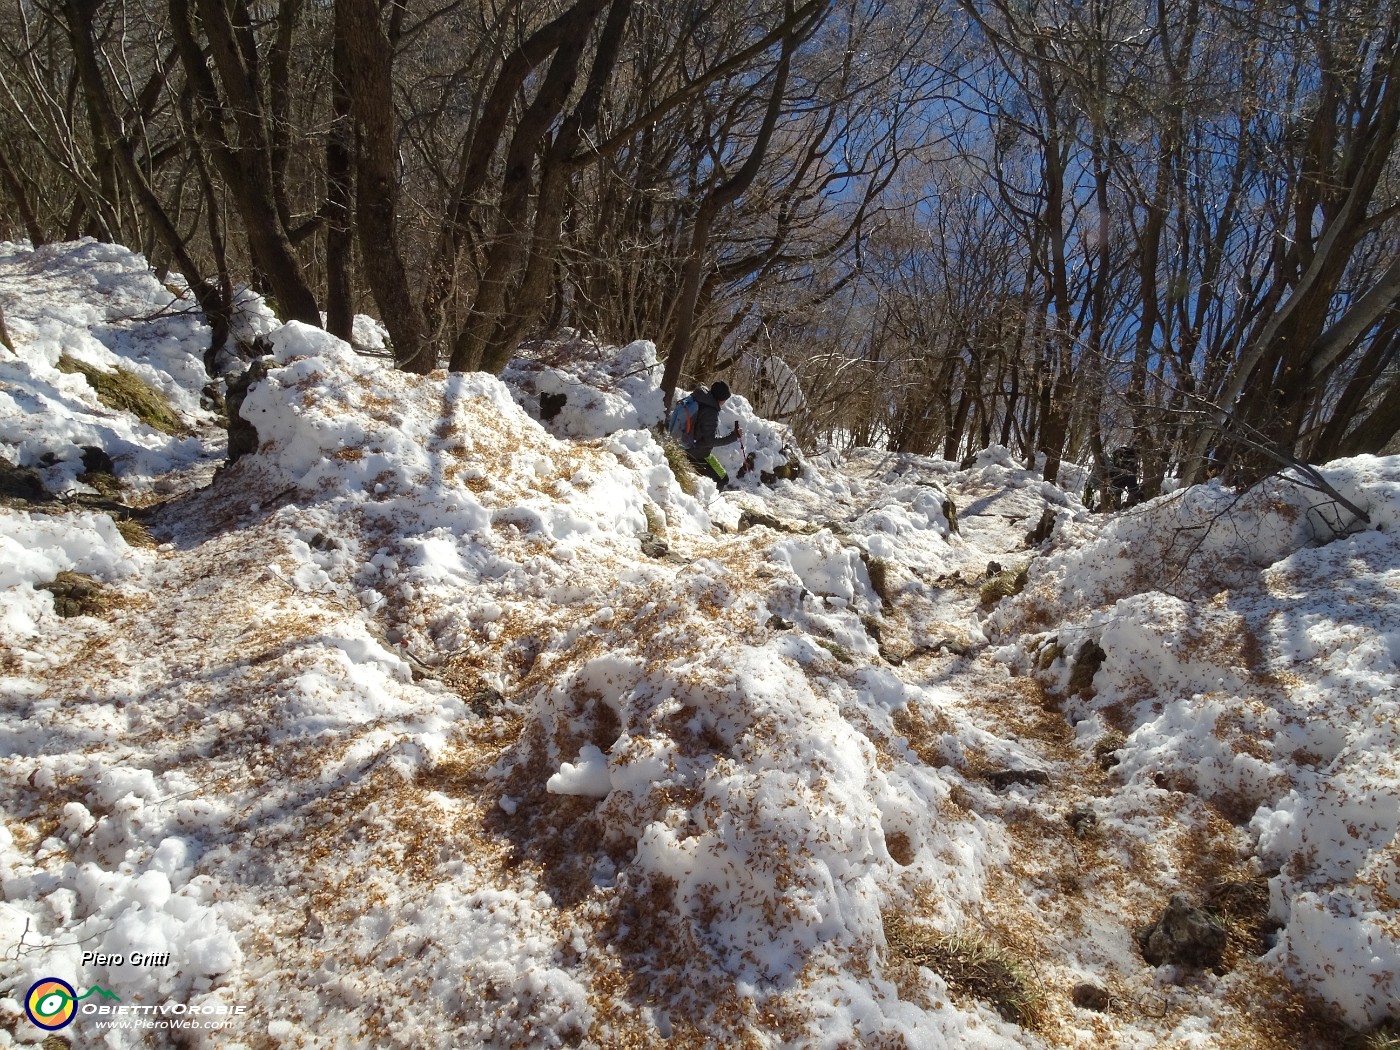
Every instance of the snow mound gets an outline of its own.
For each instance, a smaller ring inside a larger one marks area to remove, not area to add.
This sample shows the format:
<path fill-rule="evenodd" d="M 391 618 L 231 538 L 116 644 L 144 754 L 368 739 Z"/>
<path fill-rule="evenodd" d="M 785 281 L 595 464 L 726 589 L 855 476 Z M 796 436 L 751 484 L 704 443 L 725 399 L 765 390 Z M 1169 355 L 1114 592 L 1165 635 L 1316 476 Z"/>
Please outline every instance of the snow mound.
<path fill-rule="evenodd" d="M 481 373 L 414 376 L 357 355 L 348 345 L 320 330 L 293 322 L 272 335 L 274 367 L 266 380 L 253 386 L 240 412 L 259 432 L 258 466 L 277 471 L 307 495 L 365 504 L 365 512 L 385 518 L 400 515 L 423 531 L 463 535 L 506 527 L 571 547 L 647 533 L 647 502 L 655 501 L 674 528 L 706 533 L 710 524 L 702 509 L 665 473 L 664 454 L 645 431 L 626 431 L 591 449 L 552 438 L 516 404 L 504 382 Z M 641 468 L 644 484 L 638 486 L 634 468 Z"/>
<path fill-rule="evenodd" d="M 663 368 L 657 360 L 655 343 L 641 339 L 621 347 L 608 346 L 571 333 L 561 339 L 543 343 L 512 358 L 500 377 L 518 403 L 554 436 L 571 440 L 607 437 L 621 431 L 660 427 L 664 421 L 664 401 L 660 386 Z M 714 452 L 736 486 L 756 488 L 763 474 L 787 463 L 795 454 L 788 429 L 758 415 L 745 397 L 734 394 L 721 409 L 717 432 L 726 436 L 737 422 L 743 430 L 743 442 L 719 447 Z M 751 469 L 739 477 L 747 458 Z M 684 397 L 689 391 L 677 390 L 676 399 Z"/>
<path fill-rule="evenodd" d="M 705 507 L 681 493 L 650 428 L 658 417 L 654 350 L 640 343 L 571 361 L 530 350 L 508 384 L 483 375 L 406 375 L 310 327 L 266 327 L 271 367 L 243 405 L 262 443 L 202 489 L 193 469 L 148 520 L 160 549 L 130 550 L 105 517 L 0 506 L 0 890 L 0 1046 L 44 1037 L 22 1014 L 26 989 L 43 976 L 106 989 L 130 1009 L 245 1012 L 191 1045 L 658 1046 L 1005 1048 L 1072 1042 L 1141 1047 L 1225 1038 L 1281 1045 L 1304 995 L 1280 995 L 1280 971 L 1326 996 L 1352 1026 L 1397 1013 L 1397 581 L 1400 468 L 1394 460 L 1356 459 L 1328 467 L 1330 483 L 1370 515 L 1360 526 L 1315 492 L 1283 484 L 1244 499 L 1210 488 L 1101 521 L 995 448 L 966 470 L 938 459 L 865 450 L 817 456 L 799 476 L 759 487 L 756 471 Z M 28 343 L 0 366 L 40 377 L 58 343 L 104 352 L 112 296 L 162 298 L 137 257 L 102 245 L 15 250 L 0 288 Z M 1164 900 L 1243 873 L 1281 926 L 1268 957 L 1221 974 L 1156 971 L 1142 960 L 1133 931 Z M 922 963 L 913 933 L 986 936 L 1035 968 L 1046 1013 L 1027 1031 Z M 37 583 L 70 566 L 117 584 L 102 614 L 58 619 Z M 91 402 L 75 396 L 0 416 L 37 448 L 61 446 Z M 720 423 L 745 422 L 745 446 L 723 449 L 726 464 L 782 453 L 783 430 L 734 397 Z M 1024 595 L 976 612 L 989 557 L 1020 566 L 1051 524 Z M 127 1050 L 165 1037 L 78 1017 L 74 1038 Z M 158 358 L 171 317 L 131 325 L 127 360 Z M 1065 992 L 1093 980 L 1127 1008 L 1086 1014 Z M 145 452 L 149 469 L 182 467 L 178 444 Z M 542 426 L 540 390 L 564 393 L 564 408 Z M 1260 997 L 1278 998 L 1283 1022 L 1257 1018 Z"/>
<path fill-rule="evenodd" d="M 541 344 L 529 353 L 513 357 L 500 377 L 529 415 L 542 422 L 553 435 L 563 438 L 598 438 L 624 429 L 633 430 L 653 427 L 663 422 L 664 406 L 660 388 L 661 372 L 654 343 L 641 339 L 620 347 L 607 346 L 568 332 L 563 338 Z"/>
<path fill-rule="evenodd" d="M 882 910 L 897 872 L 943 879 L 955 872 L 959 887 L 974 892 L 1006 848 L 992 829 L 953 820 L 949 784 L 933 771 L 903 766 L 887 771 L 874 739 L 890 732 L 891 716 L 915 699 L 937 705 L 939 697 L 874 667 L 843 676 L 829 653 L 801 635 L 745 643 L 687 614 L 687 604 L 708 599 L 724 607 L 723 619 L 745 624 L 764 614 L 717 562 L 698 562 L 677 578 L 678 593 L 664 604 L 624 591 L 616 603 L 631 610 L 625 622 L 611 606 L 581 620 L 548 653 L 551 678 L 532 698 L 525 734 L 500 762 L 500 828 L 532 857 L 550 858 L 546 889 L 561 907 L 574 906 L 605 889 L 608 951 L 631 972 L 648 972 L 677 990 L 664 1008 L 718 1030 L 734 999 L 796 993 L 815 1009 L 785 1036 L 808 1045 L 836 1045 L 852 1032 L 883 1031 L 913 1039 L 916 1030 L 881 998 L 859 992 L 820 1029 L 822 993 L 812 979 L 873 959 L 883 943 Z M 949 886 L 949 915 L 965 904 Z M 948 808 L 948 820 L 929 819 L 929 808 Z M 900 862 L 891 858 L 889 841 L 902 840 Z M 663 1033 L 670 1022 L 663 1016 L 652 1020 Z"/>
<path fill-rule="evenodd" d="M 187 465 L 209 455 L 203 443 L 192 437 L 167 435 L 102 404 L 84 376 L 58 368 L 61 357 L 107 373 L 117 366 L 127 370 L 163 395 L 180 415 L 193 424 L 212 422 L 212 415 L 201 406 L 201 392 L 208 380 L 202 364 L 210 330 L 191 303 L 156 279 L 143 257 L 119 246 L 87 240 L 32 248 L 24 244 L 0 243 L 0 273 L 12 291 L 4 304 L 6 321 L 17 351 L 0 350 L 0 454 L 21 466 L 38 467 L 50 491 L 92 491 L 76 478 L 83 472 L 82 446 L 99 446 L 113 459 L 115 475 L 138 489 L 172 466 Z"/>
<path fill-rule="evenodd" d="M 1365 523 L 1328 495 L 1286 477 L 1238 495 L 1215 486 L 1187 489 L 1113 519 L 1090 544 L 1034 562 L 1027 592 L 1004 603 L 987 625 L 1004 636 L 1026 631 L 1024 644 L 1004 648 L 1002 658 L 1062 691 L 1070 685 L 1076 659 L 1097 645 L 1102 663 L 1067 708 L 1083 742 L 1092 742 L 1111 722 L 1128 734 L 1115 771 L 1127 799 L 1173 790 L 1199 796 L 1250 833 L 1258 865 L 1270 878 L 1273 917 L 1283 925 L 1275 952 L 1295 977 L 1335 1004 L 1351 1026 L 1364 1027 L 1400 1010 L 1400 929 L 1393 906 L 1400 892 L 1400 769 L 1400 634 L 1394 612 L 1400 597 L 1400 458 L 1361 457 L 1328 465 L 1321 474 L 1371 520 Z"/>

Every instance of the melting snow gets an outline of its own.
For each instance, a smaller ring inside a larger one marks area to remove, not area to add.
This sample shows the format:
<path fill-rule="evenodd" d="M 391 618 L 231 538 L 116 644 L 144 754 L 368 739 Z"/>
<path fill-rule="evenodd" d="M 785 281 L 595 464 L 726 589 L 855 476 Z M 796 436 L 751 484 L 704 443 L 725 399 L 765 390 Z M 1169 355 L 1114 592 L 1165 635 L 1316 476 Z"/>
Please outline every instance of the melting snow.
<path fill-rule="evenodd" d="M 1101 520 L 994 448 L 970 467 L 864 450 L 812 458 L 800 479 L 682 493 L 648 427 L 660 420 L 655 348 L 645 341 L 569 357 L 541 349 L 494 376 L 400 373 L 307 326 L 273 327 L 250 297 L 248 329 L 271 340 L 274 367 L 243 405 L 263 445 L 215 478 L 223 447 L 201 398 L 204 325 L 128 251 L 85 242 L 38 249 L 0 244 L 0 294 L 18 353 L 0 352 L 0 453 L 69 495 L 83 493 L 81 445 L 107 449 L 129 505 L 142 505 L 159 547 L 132 546 L 94 504 L 0 504 L 0 805 L 1 1044 L 42 1040 L 24 1013 L 27 989 L 46 976 L 224 1025 L 184 1031 L 194 1046 L 448 1046 L 680 1045 L 988 1047 L 1207 1045 L 1226 1035 L 1253 1046 L 1324 1046 L 1328 1012 L 1357 1028 L 1396 1014 L 1400 963 L 1397 730 L 1400 461 L 1363 458 L 1327 466 L 1326 477 L 1371 519 L 1360 523 L 1322 494 L 1285 479 L 1245 495 L 1201 487 Z M 1275 931 L 1220 976 L 1147 967 L 1133 939 L 1173 893 L 1263 883 Z M 890 940 L 893 920 L 928 934 L 976 935 L 1025 961 L 1043 998 L 1032 1027 L 1022 1028 Z M 56 369 L 61 354 L 131 370 L 168 395 L 191 434 L 170 438 L 100 405 L 82 378 Z M 110 598 L 99 615 L 58 618 L 47 584 L 67 569 L 97 577 Z M 786 433 L 736 396 L 729 405 L 762 469 L 781 463 Z M 97 1027 L 105 1015 L 84 1012 L 64 1035 L 109 1047 L 164 1045 L 168 1030 Z M 976 591 L 989 560 L 1030 567 L 1027 590 L 987 613 Z M 1108 988 L 1115 1006 L 1101 1015 L 1070 1004 L 1069 988 L 1083 980 Z M 1021 546 L 1048 508 L 1054 532 L 1041 552 Z M 659 523 L 671 553 L 649 558 L 639 541 Z M 736 530 L 745 509 L 788 525 Z M 542 426 L 541 394 L 564 395 L 564 407 Z"/>

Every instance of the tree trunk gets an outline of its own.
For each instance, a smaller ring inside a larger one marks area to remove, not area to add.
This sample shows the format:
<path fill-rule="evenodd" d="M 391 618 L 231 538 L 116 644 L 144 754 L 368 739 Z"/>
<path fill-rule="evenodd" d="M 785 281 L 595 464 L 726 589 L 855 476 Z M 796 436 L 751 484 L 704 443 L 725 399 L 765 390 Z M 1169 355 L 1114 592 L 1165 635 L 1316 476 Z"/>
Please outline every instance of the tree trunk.
<path fill-rule="evenodd" d="M 15 346 L 6 326 L 2 303 L 0 306 L 0 345 L 12 353 L 15 353 Z"/>
<path fill-rule="evenodd" d="M 174 223 L 147 181 L 128 141 L 120 133 L 120 124 L 101 74 L 91 20 L 97 8 L 97 0 L 70 0 L 67 4 L 75 60 L 88 102 L 107 130 L 115 158 L 138 200 L 147 219 L 151 223 L 165 248 L 179 266 L 189 286 L 213 327 L 213 337 L 205 359 L 206 369 L 212 365 L 213 356 L 227 335 L 230 303 L 217 287 L 205 280 Z"/>
<path fill-rule="evenodd" d="M 697 304 L 706 267 L 712 223 L 721 209 L 739 198 L 755 179 L 768 148 L 783 103 L 792 56 L 798 41 L 793 31 L 782 39 L 781 52 L 764 116 L 749 157 L 733 178 L 712 188 L 703 199 L 693 227 L 683 272 L 681 295 L 675 319 L 675 336 L 667 356 L 661 384 L 666 405 L 669 409 L 684 362 L 692 344 Z"/>
<path fill-rule="evenodd" d="M 1380 453 L 1400 432 L 1400 378 L 1393 380 L 1385 394 L 1369 413 L 1337 446 L 1336 453 L 1341 457 Z"/>
<path fill-rule="evenodd" d="M 354 127 L 351 113 L 352 105 L 346 84 L 350 74 L 350 64 L 345 45 L 338 33 L 333 41 L 332 118 L 326 149 L 327 186 L 326 194 L 327 331 L 348 342 L 352 340 L 354 311 L 353 268 L 354 234 L 352 211 L 354 205 L 353 174 Z"/>
<path fill-rule="evenodd" d="M 34 247 L 39 247 L 46 243 L 46 239 L 34 212 L 27 193 L 9 163 L 5 150 L 0 149 L 0 179 L 15 204 L 29 240 Z"/>
<path fill-rule="evenodd" d="M 189 0 L 169 0 L 172 28 L 183 67 L 205 114 L 198 122 L 202 138 L 236 204 L 257 268 L 263 273 L 284 317 L 319 327 L 321 320 L 316 297 L 302 274 L 301 267 L 278 212 L 268 143 L 255 81 L 249 71 L 226 7 L 217 0 L 196 0 L 225 91 L 221 94 L 195 37 Z M 232 121 L 237 138 L 231 143 L 227 136 L 227 124 Z"/>
<path fill-rule="evenodd" d="M 404 264 L 397 223 L 398 179 L 392 88 L 393 49 L 380 20 L 380 9 L 375 0 L 335 0 L 337 47 L 344 47 L 347 74 L 345 84 L 355 122 L 356 212 L 363 270 L 391 337 L 398 367 L 423 375 L 436 368 L 436 354 Z"/>

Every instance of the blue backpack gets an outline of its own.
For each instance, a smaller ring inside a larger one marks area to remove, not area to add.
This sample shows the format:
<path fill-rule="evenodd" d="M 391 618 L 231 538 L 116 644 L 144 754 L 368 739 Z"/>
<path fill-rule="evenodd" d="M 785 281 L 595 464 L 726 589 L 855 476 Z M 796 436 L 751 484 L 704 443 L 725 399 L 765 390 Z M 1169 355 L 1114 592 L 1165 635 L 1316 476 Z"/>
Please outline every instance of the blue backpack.
<path fill-rule="evenodd" d="M 681 447 L 688 450 L 695 446 L 697 439 L 697 426 L 699 405 L 694 396 L 690 395 L 676 402 L 671 411 L 668 421 L 668 431 Z"/>

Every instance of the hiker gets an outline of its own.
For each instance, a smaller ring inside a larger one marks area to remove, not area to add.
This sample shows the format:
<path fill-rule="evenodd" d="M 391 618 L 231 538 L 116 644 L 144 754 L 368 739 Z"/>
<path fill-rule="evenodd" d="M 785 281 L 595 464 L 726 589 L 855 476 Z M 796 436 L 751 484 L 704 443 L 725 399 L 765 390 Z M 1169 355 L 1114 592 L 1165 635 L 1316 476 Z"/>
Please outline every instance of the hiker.
<path fill-rule="evenodd" d="M 1116 448 L 1111 457 L 1108 471 L 1109 481 L 1110 503 L 1117 503 L 1120 508 L 1125 509 L 1133 507 L 1142 501 L 1142 494 L 1138 479 L 1139 459 L 1136 449 L 1127 445 Z"/>
<path fill-rule="evenodd" d="M 742 432 L 737 422 L 728 435 L 721 437 L 716 434 L 720 409 L 731 393 L 726 383 L 717 381 L 707 390 L 699 386 L 687 397 L 677 402 L 672 411 L 668 428 L 684 450 L 692 466 L 697 473 L 714 481 L 721 491 L 726 487 L 729 480 L 728 473 L 713 454 L 715 448 L 741 440 Z"/>

